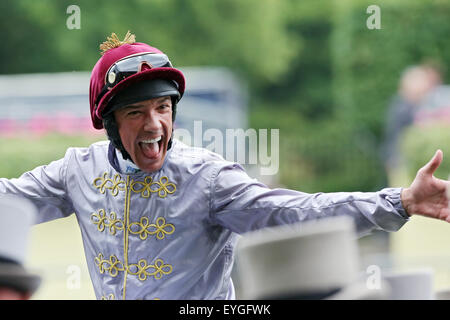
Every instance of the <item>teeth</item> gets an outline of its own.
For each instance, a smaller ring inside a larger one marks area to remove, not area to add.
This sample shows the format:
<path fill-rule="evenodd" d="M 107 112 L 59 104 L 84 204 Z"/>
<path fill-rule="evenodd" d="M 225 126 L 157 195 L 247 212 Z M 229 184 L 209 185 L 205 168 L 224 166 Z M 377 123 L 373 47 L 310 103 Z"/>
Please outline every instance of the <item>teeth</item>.
<path fill-rule="evenodd" d="M 140 142 L 145 143 L 154 143 L 158 142 L 163 138 L 160 136 L 158 137 L 153 139 L 147 140 L 143 140 Z"/>

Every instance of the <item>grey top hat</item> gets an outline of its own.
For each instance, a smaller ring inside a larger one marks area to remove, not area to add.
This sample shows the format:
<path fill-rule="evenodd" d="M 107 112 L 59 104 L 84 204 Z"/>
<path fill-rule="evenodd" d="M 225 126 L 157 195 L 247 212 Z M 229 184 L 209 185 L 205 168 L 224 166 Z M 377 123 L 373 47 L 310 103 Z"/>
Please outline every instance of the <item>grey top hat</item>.
<path fill-rule="evenodd" d="M 36 214 L 36 207 L 28 200 L 21 197 L 9 195 L 0 195 L 0 287 L 6 287 L 15 289 L 21 292 L 34 293 L 39 286 L 41 281 L 40 276 L 29 273 L 24 267 L 25 258 L 27 253 L 28 239 L 30 228 L 34 223 Z"/>
<path fill-rule="evenodd" d="M 333 217 L 318 220 L 264 229 L 246 234 L 239 242 L 237 260 L 244 299 L 371 299 L 364 282 L 360 281 L 359 262 L 359 256 L 357 244 L 357 237 L 352 219 L 348 217 Z"/>

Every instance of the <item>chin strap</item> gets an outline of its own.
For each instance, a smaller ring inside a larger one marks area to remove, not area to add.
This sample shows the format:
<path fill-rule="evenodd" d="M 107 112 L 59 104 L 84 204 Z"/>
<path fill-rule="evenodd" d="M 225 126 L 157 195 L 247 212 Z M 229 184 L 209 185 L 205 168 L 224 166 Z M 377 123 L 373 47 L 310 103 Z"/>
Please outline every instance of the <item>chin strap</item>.
<path fill-rule="evenodd" d="M 167 150 L 170 150 L 171 146 L 172 148 L 173 136 L 173 128 L 172 131 L 171 137 L 168 142 L 168 145 Z"/>

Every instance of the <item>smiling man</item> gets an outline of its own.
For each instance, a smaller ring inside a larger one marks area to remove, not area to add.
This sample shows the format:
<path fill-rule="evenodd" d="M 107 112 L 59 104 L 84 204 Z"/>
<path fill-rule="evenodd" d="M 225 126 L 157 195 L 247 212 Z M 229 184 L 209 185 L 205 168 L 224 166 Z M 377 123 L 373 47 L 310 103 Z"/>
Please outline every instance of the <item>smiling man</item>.
<path fill-rule="evenodd" d="M 152 172 L 161 168 L 166 155 L 169 139 L 172 133 L 172 104 L 169 96 L 159 98 L 155 98 L 127 106 L 114 112 L 114 117 L 117 121 L 120 137 L 125 149 L 129 152 L 131 158 L 136 165 L 145 172 Z"/>
<path fill-rule="evenodd" d="M 100 46 L 103 54 L 92 70 L 90 86 L 90 108 L 93 125 L 96 129 L 105 129 L 110 140 L 95 143 L 87 148 L 69 148 L 64 158 L 25 173 L 18 179 L 0 179 L 0 193 L 18 194 L 32 200 L 38 209 L 39 223 L 75 213 L 81 230 L 88 267 L 97 298 L 128 299 L 235 299 L 231 275 L 235 247 L 239 235 L 252 230 L 339 215 L 346 215 L 352 218 L 359 233 L 366 234 L 375 229 L 397 231 L 414 213 L 449 221 L 447 189 L 449 182 L 433 178 L 433 173 L 442 161 L 442 152 L 438 151 L 431 161 L 422 168 L 410 188 L 387 188 L 378 192 L 330 193 L 309 194 L 288 189 L 271 189 L 248 176 L 241 166 L 224 160 L 221 156 L 203 149 L 186 146 L 172 137 L 177 105 L 185 91 L 185 80 L 182 72 L 173 67 L 168 57 L 158 49 L 136 41 L 129 33 L 122 42 L 114 34 Z"/>
<path fill-rule="evenodd" d="M 115 130 L 109 127 L 109 121 L 113 123 L 115 121 L 121 143 L 123 147 L 122 154 L 126 154 L 138 168 L 146 172 L 152 172 L 161 168 L 165 159 L 172 134 L 172 100 L 170 96 L 158 97 L 123 106 L 119 104 L 119 108 L 112 108 L 106 121 L 106 126 L 110 136 L 114 136 L 118 133 L 110 131 Z M 159 90 L 162 84 L 169 87 L 174 85 L 164 80 L 156 80 L 144 81 L 132 88 L 134 89 L 139 88 L 153 95 L 155 85 L 157 83 Z M 119 99 L 124 93 L 127 97 L 131 93 L 126 90 L 119 95 Z M 168 94 L 165 90 L 163 94 Z"/>

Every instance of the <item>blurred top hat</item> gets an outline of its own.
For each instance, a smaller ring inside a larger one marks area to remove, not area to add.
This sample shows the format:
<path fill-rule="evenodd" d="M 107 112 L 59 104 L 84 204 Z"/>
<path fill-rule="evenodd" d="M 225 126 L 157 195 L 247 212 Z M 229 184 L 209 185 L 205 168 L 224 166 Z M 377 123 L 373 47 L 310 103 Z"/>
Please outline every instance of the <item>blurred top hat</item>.
<path fill-rule="evenodd" d="M 14 289 L 20 292 L 33 294 L 39 286 L 41 281 L 39 276 L 28 272 L 24 266 L 28 245 L 28 241 L 30 229 L 34 223 L 36 214 L 36 207 L 28 200 L 21 197 L 10 195 L 0 195 L 0 287 L 4 287 Z"/>
<path fill-rule="evenodd" d="M 348 217 L 332 217 L 317 220 L 263 229 L 245 234 L 239 241 L 237 260 L 242 289 L 243 299 L 344 299 L 348 300 L 367 299 L 383 299 L 385 294 L 382 290 L 369 290 L 359 271 L 359 257 L 356 232 L 353 220 Z"/>
<path fill-rule="evenodd" d="M 448 287 L 443 289 L 437 290 L 434 294 L 434 298 L 437 300 L 450 300 L 450 288 Z"/>
<path fill-rule="evenodd" d="M 393 300 L 435 300 L 435 295 L 433 286 L 434 276 L 434 270 L 430 267 L 417 267 L 400 270 L 383 270 L 383 278 L 390 288 L 390 293 L 388 299 Z"/>

